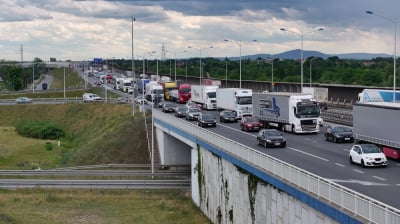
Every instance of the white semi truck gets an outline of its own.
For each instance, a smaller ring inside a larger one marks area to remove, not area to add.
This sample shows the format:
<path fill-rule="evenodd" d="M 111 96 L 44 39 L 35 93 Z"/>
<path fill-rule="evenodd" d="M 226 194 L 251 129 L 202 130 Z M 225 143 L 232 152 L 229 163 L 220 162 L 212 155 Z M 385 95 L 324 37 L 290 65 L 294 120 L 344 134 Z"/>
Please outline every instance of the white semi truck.
<path fill-rule="evenodd" d="M 156 81 L 150 81 L 150 82 L 145 84 L 146 91 L 145 92 L 145 96 L 146 100 L 151 101 L 153 101 L 152 102 L 156 100 L 156 98 L 164 98 L 164 90 L 162 86 Z"/>
<path fill-rule="evenodd" d="M 396 159 L 400 158 L 400 122 L 399 118 L 400 116 L 400 103 L 380 102 L 366 102 L 362 103 L 358 102 L 353 105 L 353 135 L 356 142 L 361 143 L 372 143 L 381 148 L 385 155 L 390 158 Z"/>
<path fill-rule="evenodd" d="M 365 89 L 360 93 L 358 95 L 358 102 L 393 102 L 393 90 L 375 89 Z M 400 91 L 395 91 L 395 98 L 396 102 L 400 102 Z"/>
<path fill-rule="evenodd" d="M 219 87 L 218 86 L 198 85 L 192 85 L 191 88 L 192 93 L 191 94 L 191 101 L 201 105 L 202 109 L 212 110 L 217 108 L 216 97 L 216 91 Z"/>
<path fill-rule="evenodd" d="M 130 93 L 130 95 L 133 91 L 133 87 L 132 82 L 133 82 L 133 78 L 122 78 L 122 80 L 119 80 L 119 89 L 123 92 Z"/>
<path fill-rule="evenodd" d="M 253 109 L 252 102 L 252 89 L 230 88 L 217 88 L 216 93 L 217 109 L 222 109 L 234 111 L 236 112 L 236 119 L 240 119 L 245 116 L 252 116 Z"/>
<path fill-rule="evenodd" d="M 253 93 L 252 101 L 253 103 L 253 115 L 261 121 L 263 122 L 264 127 L 274 126 L 283 131 L 286 131 L 294 133 L 318 133 L 320 129 L 318 121 L 320 116 L 320 112 L 318 106 L 318 104 L 310 94 L 279 92 L 270 92 L 268 93 Z"/>

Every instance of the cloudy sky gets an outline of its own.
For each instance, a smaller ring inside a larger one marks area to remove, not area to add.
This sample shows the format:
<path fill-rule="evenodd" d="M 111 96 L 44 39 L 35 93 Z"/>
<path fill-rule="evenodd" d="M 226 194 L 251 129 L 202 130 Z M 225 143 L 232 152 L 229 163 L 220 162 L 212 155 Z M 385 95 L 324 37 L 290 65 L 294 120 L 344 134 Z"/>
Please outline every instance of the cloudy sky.
<path fill-rule="evenodd" d="M 46 61 L 51 57 L 61 60 L 89 60 L 95 57 L 108 58 L 121 58 L 130 59 L 132 55 L 132 25 L 133 23 L 134 58 L 163 58 L 162 49 L 163 42 L 165 47 L 164 56 L 168 58 L 183 58 L 205 56 L 226 57 L 262 53 L 274 54 L 301 48 L 301 37 L 303 37 L 303 49 L 319 51 L 328 54 L 354 53 L 358 52 L 394 54 L 394 45 L 395 27 L 400 21 L 400 0 L 394 0 L 212 0 L 191 1 L 187 0 L 149 0 L 145 1 L 123 0 L 96 1 L 89 0 L 0 0 L 0 59 L 19 60 L 29 61 L 36 57 Z M 374 15 L 366 14 L 367 10 L 374 11 Z M 289 32 L 280 31 L 285 27 Z M 324 31 L 315 31 L 322 27 Z M 232 40 L 226 43 L 225 39 Z"/>

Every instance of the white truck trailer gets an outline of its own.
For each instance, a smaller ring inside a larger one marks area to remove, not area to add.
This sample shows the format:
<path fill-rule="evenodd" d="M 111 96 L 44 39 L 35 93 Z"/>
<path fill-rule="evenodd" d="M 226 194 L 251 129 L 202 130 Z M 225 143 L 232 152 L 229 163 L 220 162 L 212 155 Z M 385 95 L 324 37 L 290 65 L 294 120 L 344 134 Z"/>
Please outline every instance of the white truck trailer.
<path fill-rule="evenodd" d="M 310 94 L 279 92 L 270 92 L 268 93 L 253 93 L 252 101 L 253 103 L 253 115 L 261 121 L 263 122 L 264 127 L 274 126 L 283 131 L 288 131 L 294 133 L 319 133 L 319 127 L 318 122 L 320 115 L 318 104 Z"/>
<path fill-rule="evenodd" d="M 358 96 L 358 102 L 393 102 L 393 95 L 394 91 L 393 90 L 375 89 L 364 89 Z M 400 91 L 395 91 L 395 98 L 396 102 L 400 102 Z"/>
<path fill-rule="evenodd" d="M 218 86 L 198 85 L 192 85 L 191 88 L 192 93 L 191 94 L 191 101 L 201 105 L 202 109 L 212 110 L 217 108 L 216 97 L 216 91 L 219 87 Z"/>
<path fill-rule="evenodd" d="M 360 102 L 353 104 L 353 135 L 356 142 L 361 143 L 373 143 L 383 150 L 384 154 L 389 158 L 398 159 L 400 158 L 400 117 L 400 103 L 380 102 L 370 102 L 358 103 Z"/>
<path fill-rule="evenodd" d="M 236 119 L 240 119 L 245 116 L 252 116 L 252 89 L 230 88 L 217 88 L 216 93 L 217 109 L 222 109 L 234 111 L 236 112 Z"/>
<path fill-rule="evenodd" d="M 146 100 L 153 102 L 157 98 L 164 98 L 164 90 L 162 86 L 156 81 L 150 81 L 150 82 L 145 84 L 146 91 L 145 92 L 145 96 Z"/>
<path fill-rule="evenodd" d="M 322 87 L 303 87 L 303 93 L 311 94 L 317 102 L 327 102 L 328 100 L 328 88 Z"/>

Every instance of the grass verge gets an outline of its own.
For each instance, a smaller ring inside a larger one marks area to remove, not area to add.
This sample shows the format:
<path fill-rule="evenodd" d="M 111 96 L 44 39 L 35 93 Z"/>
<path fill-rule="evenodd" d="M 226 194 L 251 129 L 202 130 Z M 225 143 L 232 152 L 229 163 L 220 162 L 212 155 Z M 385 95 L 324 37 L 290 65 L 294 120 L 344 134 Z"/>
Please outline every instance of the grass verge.
<path fill-rule="evenodd" d="M 62 190 L 56 189 L 38 189 L 0 190 L 0 223 L 14 224 L 19 223 L 62 224 L 94 224 L 105 223 L 110 224 L 131 223 L 152 224 L 157 223 L 170 224 L 190 224 L 211 223 L 204 215 L 199 212 L 191 200 L 190 196 L 187 192 L 176 190 L 114 190 L 82 189 L 83 190 L 69 189 Z"/>

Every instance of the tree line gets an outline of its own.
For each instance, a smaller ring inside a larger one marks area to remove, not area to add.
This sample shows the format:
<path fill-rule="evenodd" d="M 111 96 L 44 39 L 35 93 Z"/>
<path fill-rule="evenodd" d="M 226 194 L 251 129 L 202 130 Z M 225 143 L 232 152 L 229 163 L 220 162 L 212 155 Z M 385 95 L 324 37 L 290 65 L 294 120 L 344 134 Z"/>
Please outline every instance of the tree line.
<path fill-rule="evenodd" d="M 310 83 L 310 70 L 311 72 L 311 83 L 355 85 L 386 87 L 393 86 L 393 58 L 376 58 L 369 60 L 341 59 L 336 56 L 325 58 L 308 58 L 304 60 L 303 67 L 303 83 Z M 301 82 L 301 69 L 300 60 L 282 59 L 273 59 L 268 60 L 261 58 L 254 60 L 242 57 L 241 64 L 239 60 L 222 59 L 212 58 L 202 58 L 202 77 L 224 80 L 240 80 L 240 69 L 242 80 L 270 81 L 279 82 Z M 155 60 L 135 61 L 135 69 L 136 73 L 142 73 L 144 63 L 146 73 L 158 74 L 175 76 L 175 62 L 176 64 L 176 75 L 183 76 L 200 77 L 200 58 L 191 58 L 189 59 L 175 59 L 160 61 Z M 125 70 L 132 70 L 132 61 L 123 59 L 119 60 L 113 60 L 114 65 Z"/>
<path fill-rule="evenodd" d="M 240 80 L 240 74 L 242 80 L 268 81 L 281 82 L 301 82 L 301 69 L 300 60 L 282 59 L 267 59 L 259 58 L 252 60 L 243 56 L 241 61 L 227 58 L 223 59 L 207 57 L 208 58 L 201 58 L 202 65 L 200 68 L 200 58 L 156 60 L 157 59 L 145 60 L 144 64 L 142 60 L 135 60 L 134 63 L 136 73 L 157 74 L 171 76 L 177 75 L 182 76 L 197 77 L 210 78 L 224 80 Z M 325 58 L 306 58 L 303 63 L 303 83 L 310 83 L 310 70 L 311 72 L 311 82 L 325 84 L 355 85 L 385 87 L 389 87 L 393 86 L 393 58 L 376 58 L 369 60 L 341 59 L 336 56 Z M 15 90 L 29 89 L 32 83 L 32 78 L 37 79 L 46 72 L 45 63 L 39 58 L 35 58 L 33 65 L 23 66 L 17 62 L 0 61 L 1 90 Z M 107 63 L 109 68 L 113 66 L 118 69 L 132 71 L 132 61 L 128 59 L 114 59 L 111 61 L 105 61 L 102 63 Z M 399 84 L 396 79 L 396 87 Z M 143 71 L 143 64 L 145 68 Z"/>

